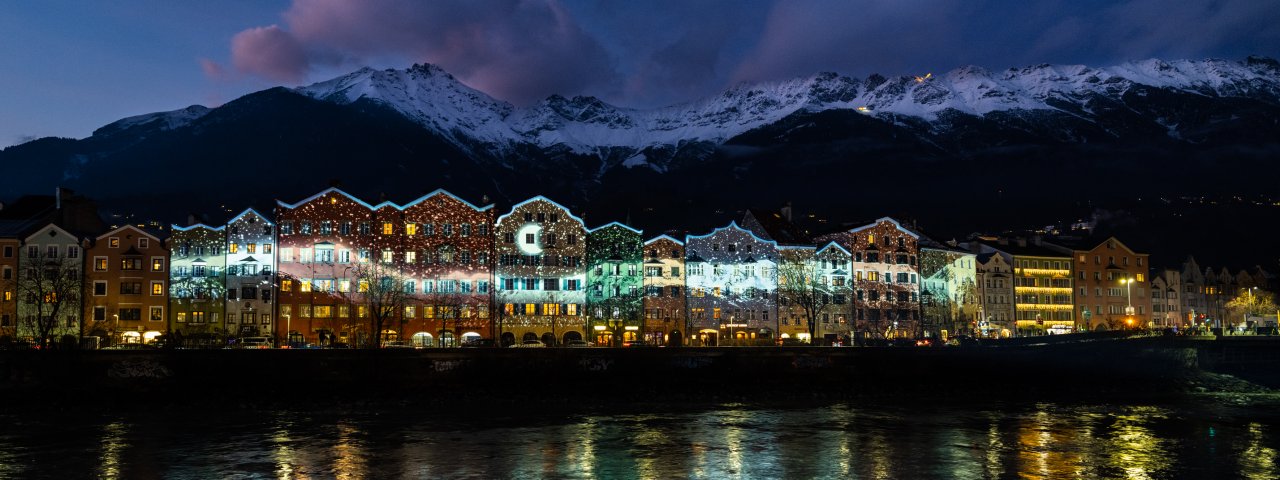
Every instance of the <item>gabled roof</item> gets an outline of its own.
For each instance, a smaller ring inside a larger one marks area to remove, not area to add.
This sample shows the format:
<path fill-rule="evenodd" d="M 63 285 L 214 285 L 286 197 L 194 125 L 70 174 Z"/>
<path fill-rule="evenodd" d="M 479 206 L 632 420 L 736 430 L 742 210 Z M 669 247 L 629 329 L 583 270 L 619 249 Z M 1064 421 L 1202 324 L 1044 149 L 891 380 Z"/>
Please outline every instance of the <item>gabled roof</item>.
<path fill-rule="evenodd" d="M 710 233 L 702 235 L 686 235 L 686 245 L 690 239 L 698 239 L 712 236 L 721 231 L 732 229 L 743 232 L 763 243 L 768 243 L 774 245 L 776 249 L 778 243 L 775 241 L 762 238 L 757 235 L 753 232 L 738 225 L 735 221 L 731 221 L 729 225 L 713 229 Z"/>
<path fill-rule="evenodd" d="M 665 239 L 673 242 L 679 245 L 683 246 L 684 242 L 676 239 L 666 234 L 662 234 L 645 241 L 644 244 L 647 245 L 662 239 Z"/>
<path fill-rule="evenodd" d="M 495 204 L 491 203 L 482 207 L 476 205 L 461 198 L 442 188 L 439 188 L 425 195 L 407 203 L 400 209 L 403 210 L 422 202 L 429 198 L 439 195 L 444 195 L 454 199 L 464 204 L 477 211 L 486 211 L 493 208 Z"/>
<path fill-rule="evenodd" d="M 67 236 L 74 238 L 79 238 L 79 237 L 54 223 L 47 223 L 42 226 L 30 232 L 24 239 L 24 241 L 30 241 L 48 229 L 51 228 Z"/>
<path fill-rule="evenodd" d="M 252 208 L 247 208 L 247 209 L 236 215 L 229 220 L 228 220 L 227 224 L 234 223 L 239 219 L 251 213 L 262 219 L 270 225 L 275 225 L 269 218 L 263 215 Z"/>
<path fill-rule="evenodd" d="M 642 230 L 640 230 L 622 223 L 615 221 L 613 222 L 599 226 L 593 229 L 588 229 L 588 233 L 593 233 L 599 230 L 612 226 L 618 226 L 629 230 L 637 234 L 643 234 Z"/>
<path fill-rule="evenodd" d="M 834 248 L 839 250 L 846 255 L 851 255 L 851 253 L 837 242 L 831 241 L 824 245 L 820 248 L 818 248 L 817 252 L 820 253 L 830 248 Z"/>
<path fill-rule="evenodd" d="M 94 240 L 105 238 L 117 234 L 117 233 L 127 229 L 136 231 L 158 242 L 161 239 L 147 231 L 133 225 L 125 225 L 98 236 Z"/>
<path fill-rule="evenodd" d="M 336 187 L 330 187 L 300 201 L 293 204 L 290 204 L 277 199 L 277 204 L 282 207 L 292 209 L 298 208 L 302 205 L 309 203 L 330 193 L 337 193 L 371 210 L 376 210 L 376 207 Z"/>
<path fill-rule="evenodd" d="M 882 217 L 869 224 L 858 227 L 848 230 L 849 233 L 854 233 L 871 228 L 882 222 L 888 222 L 894 225 L 897 229 L 906 233 L 914 238 L 919 238 L 919 235 L 909 229 L 902 226 L 900 222 L 890 217 Z"/>
<path fill-rule="evenodd" d="M 225 226 L 214 227 L 201 223 L 198 223 L 185 227 L 174 224 L 171 225 L 171 229 L 175 231 L 189 231 L 194 229 L 201 228 L 210 230 L 215 231 L 220 231 L 224 230 Z"/>
<path fill-rule="evenodd" d="M 495 223 L 500 223 L 507 217 L 513 214 L 518 209 L 524 205 L 538 201 L 545 201 L 565 211 L 568 217 L 576 221 L 585 228 L 585 223 L 583 219 L 572 214 L 571 210 L 561 204 L 541 195 L 536 196 L 516 204 L 512 206 L 509 212 L 498 217 L 497 218 Z"/>

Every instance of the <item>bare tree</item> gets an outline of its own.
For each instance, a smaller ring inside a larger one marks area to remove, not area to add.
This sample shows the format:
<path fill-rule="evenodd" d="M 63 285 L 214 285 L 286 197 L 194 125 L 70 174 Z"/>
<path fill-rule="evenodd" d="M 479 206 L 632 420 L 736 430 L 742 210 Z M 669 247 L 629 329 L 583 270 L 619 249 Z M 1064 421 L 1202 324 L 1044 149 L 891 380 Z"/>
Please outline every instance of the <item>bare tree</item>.
<path fill-rule="evenodd" d="M 800 309 L 804 315 L 807 325 L 808 332 L 811 339 L 819 338 L 817 330 L 818 316 L 827 306 L 832 304 L 833 296 L 829 288 L 816 273 L 814 262 L 810 261 L 784 261 L 778 265 L 778 296 L 781 304 L 787 306 L 793 306 Z"/>
<path fill-rule="evenodd" d="M 369 262 L 353 268 L 353 276 L 357 284 L 356 298 L 357 309 L 363 307 L 368 318 L 372 341 L 368 348 L 380 348 L 384 339 L 382 333 L 404 308 L 411 294 L 406 291 L 404 277 L 392 265 L 379 262 Z"/>
<path fill-rule="evenodd" d="M 16 283 L 18 297 L 24 301 L 19 312 L 19 336 L 30 336 L 43 348 L 48 347 L 51 340 L 61 335 L 83 335 L 81 329 L 84 323 L 79 321 L 82 302 L 82 282 L 80 275 L 82 268 L 80 259 L 50 255 L 41 247 L 34 257 L 28 256 L 22 260 L 27 264 Z"/>

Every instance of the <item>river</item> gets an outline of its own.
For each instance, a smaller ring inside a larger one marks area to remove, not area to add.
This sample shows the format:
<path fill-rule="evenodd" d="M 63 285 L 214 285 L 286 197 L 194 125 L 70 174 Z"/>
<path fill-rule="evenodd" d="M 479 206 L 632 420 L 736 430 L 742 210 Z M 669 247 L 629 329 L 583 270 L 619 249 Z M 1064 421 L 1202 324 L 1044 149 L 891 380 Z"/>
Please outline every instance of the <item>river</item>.
<path fill-rule="evenodd" d="M 159 412 L 95 413 L 68 411 L 4 412 L 0 418 L 0 478 L 524 478 L 873 478 L 945 478 L 950 479 L 1037 478 L 1280 478 L 1280 397 L 1273 394 L 1202 394 L 1158 402 L 1073 403 L 1069 402 L 949 403 L 945 400 L 903 402 L 888 398 L 846 403 L 795 406 L 720 404 L 696 406 L 613 405 L 573 406 L 479 407 L 445 411 L 344 407 L 319 413 L 231 406 L 190 412 L 171 406 Z"/>

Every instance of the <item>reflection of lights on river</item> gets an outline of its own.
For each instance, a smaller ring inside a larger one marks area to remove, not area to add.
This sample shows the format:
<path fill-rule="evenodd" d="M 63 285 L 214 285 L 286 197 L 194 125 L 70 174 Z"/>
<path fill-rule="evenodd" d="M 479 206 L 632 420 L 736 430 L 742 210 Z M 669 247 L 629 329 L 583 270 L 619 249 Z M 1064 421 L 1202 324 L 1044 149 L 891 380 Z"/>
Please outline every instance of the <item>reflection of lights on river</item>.
<path fill-rule="evenodd" d="M 1148 422 L 1152 419 L 1164 417 L 1163 412 L 1153 407 L 1130 408 L 1127 413 L 1116 416 L 1112 428 L 1108 466 L 1118 471 L 1124 472 L 1124 477 L 1132 479 L 1146 479 L 1163 476 L 1162 471 L 1168 468 L 1170 458 L 1163 446 L 1162 441 L 1154 436 L 1148 427 Z"/>
<path fill-rule="evenodd" d="M 723 412 L 726 444 L 728 451 L 727 465 L 729 474 L 737 475 L 741 475 L 743 470 L 743 450 L 742 441 L 745 433 L 739 426 L 747 420 L 747 412 L 740 410 L 732 410 Z"/>
<path fill-rule="evenodd" d="M 1265 445 L 1267 438 L 1262 425 L 1255 422 L 1248 425 L 1245 448 L 1238 456 L 1241 473 L 1247 479 L 1273 479 L 1280 476 L 1280 471 L 1276 467 L 1277 453 L 1275 449 Z"/>
<path fill-rule="evenodd" d="M 276 466 L 276 477 L 280 479 L 288 479 L 293 478 L 296 472 L 295 467 L 296 459 L 291 446 L 292 440 L 289 434 L 289 425 L 286 423 L 279 423 L 276 428 L 274 434 L 271 439 L 271 443 L 273 447 L 272 453 Z"/>
<path fill-rule="evenodd" d="M 597 434 L 597 420 L 593 418 L 588 418 L 576 427 L 575 441 L 569 447 L 569 458 L 577 458 L 577 471 L 585 478 L 593 478 L 596 467 L 596 447 L 595 442 Z"/>
<path fill-rule="evenodd" d="M 338 437 L 332 449 L 334 456 L 333 471 L 337 478 L 366 478 L 366 460 L 363 446 L 356 437 L 358 429 L 345 420 L 337 423 Z"/>
<path fill-rule="evenodd" d="M 1001 456 L 1005 449 L 1005 445 L 1001 438 L 1001 434 L 997 418 L 992 418 L 989 424 L 987 434 L 987 443 L 985 459 L 985 473 L 987 478 L 1002 478 L 1004 473 L 1004 468 L 1001 460 Z"/>
<path fill-rule="evenodd" d="M 117 421 L 105 425 L 101 443 L 101 456 L 99 462 L 98 477 L 110 479 L 120 478 L 121 453 L 126 446 L 125 437 L 128 428 L 122 423 Z"/>

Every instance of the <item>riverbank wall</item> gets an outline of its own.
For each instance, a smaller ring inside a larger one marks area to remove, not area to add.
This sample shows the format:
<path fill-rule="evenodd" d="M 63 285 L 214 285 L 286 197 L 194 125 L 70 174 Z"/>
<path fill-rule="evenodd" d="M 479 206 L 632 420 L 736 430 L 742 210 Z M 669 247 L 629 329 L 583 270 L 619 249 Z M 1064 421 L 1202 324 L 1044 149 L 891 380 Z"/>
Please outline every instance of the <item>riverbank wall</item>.
<path fill-rule="evenodd" d="M 857 397 L 871 395 L 904 395 L 943 398 L 951 396 L 1001 397 L 1015 395 L 1076 396 L 1175 391 L 1185 388 L 1187 380 L 1206 372 L 1236 375 L 1275 389 L 1280 362 L 1280 341 L 1145 338 L 1050 345 L 991 347 L 765 347 L 601 349 L 591 348 L 488 348 L 349 350 L 0 351 L 0 398 L 13 403 L 65 399 L 73 403 L 99 401 L 144 404 L 351 401 L 370 398 L 423 402 L 520 401 L 531 399 L 622 401 L 654 401 L 711 398 Z"/>

